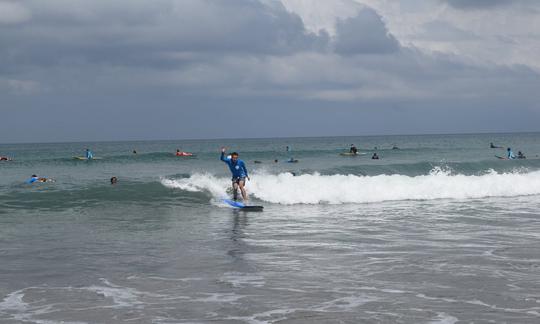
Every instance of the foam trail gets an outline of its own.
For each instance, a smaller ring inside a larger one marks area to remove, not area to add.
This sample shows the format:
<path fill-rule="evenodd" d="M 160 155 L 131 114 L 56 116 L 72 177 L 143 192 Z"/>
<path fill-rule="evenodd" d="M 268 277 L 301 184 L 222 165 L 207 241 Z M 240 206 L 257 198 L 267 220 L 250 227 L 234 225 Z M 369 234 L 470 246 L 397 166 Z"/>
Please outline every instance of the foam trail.
<path fill-rule="evenodd" d="M 262 174 L 254 175 L 251 181 L 246 184 L 248 192 L 253 196 L 267 202 L 283 204 L 316 204 L 327 203 L 332 204 L 355 203 L 362 203 L 403 200 L 465 199 L 492 197 L 509 197 L 540 194 L 540 171 L 525 173 L 499 173 L 492 171 L 483 175 L 452 175 L 449 171 L 435 170 L 429 174 L 420 176 L 392 175 L 362 176 L 352 175 L 332 175 L 308 174 L 297 176 L 287 173 L 275 175 Z M 165 186 L 184 190 L 208 192 L 214 197 L 223 197 L 230 184 L 229 178 L 219 178 L 206 174 L 196 174 L 188 178 L 177 180 L 161 180 Z"/>

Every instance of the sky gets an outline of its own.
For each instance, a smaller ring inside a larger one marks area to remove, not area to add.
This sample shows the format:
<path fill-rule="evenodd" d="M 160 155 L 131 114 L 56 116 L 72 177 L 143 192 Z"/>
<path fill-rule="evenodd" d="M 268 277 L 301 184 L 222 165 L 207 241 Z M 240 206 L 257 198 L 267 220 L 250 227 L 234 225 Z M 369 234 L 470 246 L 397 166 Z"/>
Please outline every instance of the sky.
<path fill-rule="evenodd" d="M 0 143 L 266 137 L 501 132 L 540 131 L 540 0 L 155 0 L 151 1 L 131 0 L 0 0 Z"/>

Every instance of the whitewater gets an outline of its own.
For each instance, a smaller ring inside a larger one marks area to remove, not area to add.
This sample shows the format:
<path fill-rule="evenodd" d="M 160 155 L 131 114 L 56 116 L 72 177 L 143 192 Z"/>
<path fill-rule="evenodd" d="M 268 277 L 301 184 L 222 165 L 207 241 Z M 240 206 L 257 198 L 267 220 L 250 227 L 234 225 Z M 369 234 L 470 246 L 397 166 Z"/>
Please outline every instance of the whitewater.
<path fill-rule="evenodd" d="M 392 175 L 364 176 L 350 175 L 322 175 L 317 173 L 311 174 L 295 175 L 291 173 L 282 173 L 277 175 L 259 174 L 252 176 L 253 180 L 246 183 L 247 190 L 254 197 L 264 202 L 287 205 L 300 204 L 325 204 L 368 203 L 389 201 L 410 200 L 465 199 L 495 197 L 513 197 L 540 194 L 540 171 L 526 172 L 498 173 L 492 170 L 483 175 L 452 175 L 450 171 L 445 171 L 441 169 L 434 169 L 429 174 L 420 176 Z M 227 190 L 230 186 L 230 178 L 219 178 L 210 174 L 194 174 L 187 178 L 177 179 L 161 179 L 162 184 L 167 187 L 194 192 L 206 192 L 214 198 L 227 197 Z"/>

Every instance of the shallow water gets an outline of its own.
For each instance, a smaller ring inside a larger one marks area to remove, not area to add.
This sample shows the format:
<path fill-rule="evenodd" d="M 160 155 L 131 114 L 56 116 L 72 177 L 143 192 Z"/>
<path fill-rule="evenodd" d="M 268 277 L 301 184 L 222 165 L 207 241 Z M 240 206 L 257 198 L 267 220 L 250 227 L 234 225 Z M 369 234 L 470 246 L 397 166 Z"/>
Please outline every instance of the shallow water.
<path fill-rule="evenodd" d="M 540 215 L 540 162 L 533 157 L 540 152 L 540 134 L 473 135 L 205 141 L 0 145 L 0 155 L 11 154 L 16 160 L 0 164 L 0 323 L 204 323 L 311 323 L 315 322 L 376 323 L 423 323 L 492 322 L 537 323 L 540 318 Z M 265 205 L 263 213 L 246 213 L 225 207 L 219 200 L 228 194 L 229 175 L 217 152 L 222 144 L 239 151 L 252 173 L 248 188 L 253 203 Z M 530 159 L 517 161 L 500 161 L 493 156 L 504 151 L 489 149 L 489 141 L 523 151 Z M 73 161 L 70 156 L 79 155 L 88 145 L 102 161 Z M 337 154 L 353 142 L 367 155 L 343 158 Z M 56 182 L 31 185 L 23 184 L 31 173 L 55 178 Z M 176 158 L 171 153 L 178 147 L 198 154 L 196 158 Z M 374 161 L 369 158 L 376 145 L 382 160 Z M 271 162 L 276 158 L 282 161 L 292 156 L 300 163 Z M 107 180 L 114 175 L 120 180 L 112 187 Z M 284 151 L 286 144 L 294 149 L 289 153 Z M 395 143 L 401 150 L 390 150 Z"/>

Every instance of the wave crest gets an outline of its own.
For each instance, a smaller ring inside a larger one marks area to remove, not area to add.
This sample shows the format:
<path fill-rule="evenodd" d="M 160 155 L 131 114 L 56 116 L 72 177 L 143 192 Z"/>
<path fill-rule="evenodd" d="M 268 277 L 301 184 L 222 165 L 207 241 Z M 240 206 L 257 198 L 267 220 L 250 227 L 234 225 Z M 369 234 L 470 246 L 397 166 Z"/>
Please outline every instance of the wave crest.
<path fill-rule="evenodd" d="M 363 176 L 353 175 L 322 175 L 317 173 L 295 176 L 290 173 L 282 173 L 277 175 L 263 174 L 256 174 L 246 185 L 249 194 L 263 201 L 280 204 L 330 204 L 363 203 L 406 200 L 463 199 L 470 199 L 492 197 L 508 197 L 540 194 L 540 171 L 527 172 L 498 173 L 492 170 L 483 175 L 472 175 L 452 174 L 450 170 L 436 168 L 427 175 L 409 176 L 396 174 L 392 175 Z M 188 178 L 178 179 L 162 179 L 162 184 L 170 188 L 176 188 L 188 191 L 207 192 L 215 198 L 224 197 L 230 184 L 229 178 L 219 178 L 209 174 L 194 174 Z"/>

